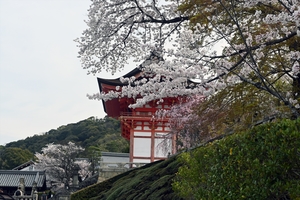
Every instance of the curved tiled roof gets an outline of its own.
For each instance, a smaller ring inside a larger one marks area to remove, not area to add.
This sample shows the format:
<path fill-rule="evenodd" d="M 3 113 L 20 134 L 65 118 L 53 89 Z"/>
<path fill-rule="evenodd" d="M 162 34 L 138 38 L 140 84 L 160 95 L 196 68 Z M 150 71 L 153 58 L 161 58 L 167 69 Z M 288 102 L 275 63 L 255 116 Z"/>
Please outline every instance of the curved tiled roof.
<path fill-rule="evenodd" d="M 29 166 L 34 164 L 35 163 L 31 160 L 29 161 L 24 163 L 12 169 L 13 170 L 21 170 Z"/>
<path fill-rule="evenodd" d="M 128 85 L 128 83 L 125 83 L 121 82 L 120 78 L 113 79 L 97 78 L 98 82 L 98 84 L 101 92 L 101 85 L 102 83 L 115 86 L 121 86 Z M 133 70 L 121 77 L 128 78 L 129 78 L 136 75 L 140 73 L 142 71 L 138 68 L 134 68 Z"/>
<path fill-rule="evenodd" d="M 10 170 L 0 170 L 0 187 L 15 187 L 19 185 L 20 178 L 24 178 L 25 183 L 25 187 L 32 187 L 33 183 L 35 182 L 37 183 L 37 187 L 43 187 L 44 184 L 46 180 L 45 171 L 28 171 Z"/>

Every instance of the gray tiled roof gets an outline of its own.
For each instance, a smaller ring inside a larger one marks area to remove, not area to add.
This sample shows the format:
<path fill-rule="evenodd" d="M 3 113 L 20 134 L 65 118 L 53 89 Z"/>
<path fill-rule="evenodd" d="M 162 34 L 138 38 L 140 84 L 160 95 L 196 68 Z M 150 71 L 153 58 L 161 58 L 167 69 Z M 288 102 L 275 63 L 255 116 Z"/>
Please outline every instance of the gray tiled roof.
<path fill-rule="evenodd" d="M 29 161 L 24 163 L 12 169 L 13 170 L 21 170 L 29 166 L 34 164 L 35 163 L 31 160 Z"/>
<path fill-rule="evenodd" d="M 19 183 L 20 178 L 24 178 L 25 182 L 25 187 L 32 187 L 34 180 L 37 184 L 37 187 L 42 187 L 44 183 L 46 178 L 45 173 L 44 171 L 29 171 L 9 170 L 0 170 L 0 187 L 16 187 L 20 184 Z"/>

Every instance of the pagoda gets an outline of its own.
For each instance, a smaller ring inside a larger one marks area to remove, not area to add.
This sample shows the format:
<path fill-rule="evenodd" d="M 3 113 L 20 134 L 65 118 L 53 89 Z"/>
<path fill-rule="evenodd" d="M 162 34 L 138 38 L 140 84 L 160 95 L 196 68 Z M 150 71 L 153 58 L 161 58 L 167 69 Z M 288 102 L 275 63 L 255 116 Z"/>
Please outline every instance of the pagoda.
<path fill-rule="evenodd" d="M 130 141 L 130 157 L 129 161 L 132 163 L 148 163 L 167 158 L 170 154 L 175 154 L 175 136 L 170 135 L 169 122 L 167 118 L 162 118 L 158 119 L 154 117 L 157 110 L 162 109 L 168 110 L 173 104 L 178 102 L 178 98 L 175 97 L 165 98 L 159 103 L 156 101 L 152 101 L 140 107 L 134 108 L 130 108 L 129 105 L 135 103 L 136 98 L 120 97 L 112 100 L 103 101 L 104 110 L 109 117 L 120 119 L 121 123 L 121 136 Z M 120 78 L 110 79 L 97 78 L 100 92 L 105 93 L 112 91 L 116 91 L 116 86 L 121 87 L 127 85 L 127 83 L 121 82 Z M 136 80 L 142 77 L 143 73 L 142 69 L 144 64 L 148 64 L 154 60 L 158 60 L 160 58 L 152 54 L 145 62 L 122 77 L 126 78 L 135 77 Z"/>

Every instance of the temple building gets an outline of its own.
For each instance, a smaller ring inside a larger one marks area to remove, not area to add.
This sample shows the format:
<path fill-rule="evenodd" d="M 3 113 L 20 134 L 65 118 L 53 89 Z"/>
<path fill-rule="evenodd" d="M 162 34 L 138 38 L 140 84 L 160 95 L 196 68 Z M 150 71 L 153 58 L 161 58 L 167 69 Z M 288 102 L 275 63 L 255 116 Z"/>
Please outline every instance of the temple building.
<path fill-rule="evenodd" d="M 121 97 L 103 102 L 104 110 L 109 117 L 118 118 L 121 122 L 121 133 L 124 138 L 130 141 L 130 148 L 129 161 L 135 163 L 148 163 L 167 158 L 170 154 L 175 154 L 175 136 L 169 136 L 169 123 L 167 118 L 158 119 L 154 117 L 157 110 L 162 109 L 169 109 L 175 103 L 177 103 L 178 99 L 174 97 L 170 98 L 165 98 L 158 105 L 156 101 L 152 101 L 141 107 L 135 108 L 129 108 L 129 105 L 134 103 L 136 99 L 125 97 Z M 127 85 L 127 83 L 121 82 L 120 78 L 112 79 L 97 78 L 100 92 L 107 93 L 111 91 L 116 91 L 117 86 L 121 87 Z M 141 69 L 142 64 L 138 69 L 137 67 L 122 77 L 126 78 L 135 77 L 137 80 L 142 77 L 143 72 Z M 150 58 L 143 63 L 148 62 L 154 58 Z"/>
<path fill-rule="evenodd" d="M 28 196 L 29 197 L 31 198 L 34 192 L 37 191 L 44 191 L 48 189 L 46 185 L 46 176 L 45 171 L 30 171 L 24 170 L 26 171 L 18 170 L 0 170 L 0 187 L 3 193 L 10 195 L 14 197 L 19 196 L 23 196 L 26 200 Z"/>

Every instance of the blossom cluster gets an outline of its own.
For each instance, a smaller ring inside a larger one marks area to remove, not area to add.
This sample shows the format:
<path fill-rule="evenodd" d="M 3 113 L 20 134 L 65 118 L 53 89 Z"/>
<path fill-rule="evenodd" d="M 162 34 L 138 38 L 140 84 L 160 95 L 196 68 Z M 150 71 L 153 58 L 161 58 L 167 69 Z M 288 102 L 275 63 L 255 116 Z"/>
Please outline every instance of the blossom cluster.
<path fill-rule="evenodd" d="M 191 1 L 160 1 L 106 0 L 93 0 L 89 13 L 88 28 L 83 32 L 83 36 L 76 40 L 80 49 L 79 56 L 85 69 L 94 74 L 107 70 L 113 73 L 124 67 L 130 58 L 140 63 L 148 58 L 150 52 L 160 52 L 163 58 L 158 62 L 150 62 L 142 65 L 144 77 L 137 79 L 130 78 L 122 80 L 131 83 L 121 88 L 116 88 L 115 92 L 104 93 L 89 96 L 90 98 L 107 100 L 122 97 L 136 98 L 136 103 L 131 107 L 138 107 L 150 101 L 170 97 L 200 95 L 209 96 L 227 87 L 243 82 L 250 84 L 278 99 L 286 105 L 295 113 L 299 113 L 296 108 L 299 99 L 293 97 L 292 102 L 287 94 L 294 90 L 293 79 L 299 79 L 298 66 L 299 61 L 300 7 L 300 2 L 296 0 L 253 0 L 231 1 L 199 1 L 195 4 Z M 288 84 L 290 87 L 281 87 Z"/>

